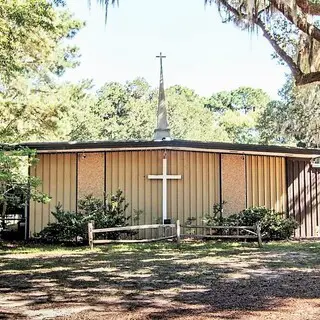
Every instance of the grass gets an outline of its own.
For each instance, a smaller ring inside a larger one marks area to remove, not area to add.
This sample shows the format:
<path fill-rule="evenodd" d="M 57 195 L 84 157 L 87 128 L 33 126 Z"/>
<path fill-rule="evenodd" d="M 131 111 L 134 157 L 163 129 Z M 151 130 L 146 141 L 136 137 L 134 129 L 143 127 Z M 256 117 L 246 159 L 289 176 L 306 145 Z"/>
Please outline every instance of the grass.
<path fill-rule="evenodd" d="M 0 320 L 1 312 L 9 319 L 19 317 L 40 318 L 49 313 L 51 318 L 59 316 L 63 319 L 101 319 L 108 317 L 112 319 L 181 319 L 198 319 L 264 319 L 272 313 L 278 319 L 294 319 L 295 312 L 306 311 L 296 319 L 306 319 L 319 318 L 320 292 L 319 282 L 320 278 L 320 242 L 278 242 L 268 243 L 260 250 L 255 243 L 221 242 L 200 242 L 183 242 L 179 249 L 172 243 L 133 244 L 127 245 L 112 245 L 97 247 L 92 251 L 85 247 L 71 247 L 0 244 Z"/>

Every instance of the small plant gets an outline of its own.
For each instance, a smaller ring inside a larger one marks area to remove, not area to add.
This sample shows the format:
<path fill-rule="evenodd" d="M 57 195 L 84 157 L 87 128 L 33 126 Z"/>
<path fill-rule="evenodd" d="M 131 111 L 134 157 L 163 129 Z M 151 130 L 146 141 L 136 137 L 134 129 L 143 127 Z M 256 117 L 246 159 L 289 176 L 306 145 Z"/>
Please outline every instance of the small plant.
<path fill-rule="evenodd" d="M 211 215 L 210 213 L 205 215 L 203 219 L 204 224 L 208 226 L 212 225 L 219 226 L 223 225 L 228 224 L 228 220 L 227 219 L 223 217 L 223 205 L 227 202 L 223 202 L 220 204 L 221 203 L 215 204 L 213 206 L 213 212 Z"/>
<path fill-rule="evenodd" d="M 188 217 L 186 220 L 185 225 L 189 227 L 190 227 L 196 223 L 197 219 L 196 217 Z M 186 228 L 186 234 L 187 234 L 191 235 L 196 233 L 196 228 Z"/>
<path fill-rule="evenodd" d="M 138 225 L 139 225 L 140 221 L 140 218 L 143 214 L 144 216 L 144 211 L 142 210 L 135 210 L 134 208 L 133 213 L 134 211 L 133 222 Z"/>
<path fill-rule="evenodd" d="M 188 217 L 185 223 L 187 226 L 190 226 L 197 220 L 196 217 Z"/>

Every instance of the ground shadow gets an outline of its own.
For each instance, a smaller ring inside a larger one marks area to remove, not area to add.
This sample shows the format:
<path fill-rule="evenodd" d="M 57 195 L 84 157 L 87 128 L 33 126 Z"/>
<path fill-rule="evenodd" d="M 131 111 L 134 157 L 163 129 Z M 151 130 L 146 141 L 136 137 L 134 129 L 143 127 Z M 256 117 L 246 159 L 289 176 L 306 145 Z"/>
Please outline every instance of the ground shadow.
<path fill-rule="evenodd" d="M 120 313 L 136 313 L 148 311 L 144 316 L 149 319 L 176 319 L 191 315 L 195 317 L 205 314 L 217 314 L 221 312 L 229 312 L 220 317 L 224 319 L 239 319 L 239 311 L 244 316 L 246 312 L 274 310 L 282 307 L 288 299 L 320 299 L 319 244 L 300 244 L 291 247 L 285 244 L 274 247 L 270 246 L 260 250 L 253 244 L 235 247 L 231 244 L 207 244 L 185 245 L 179 250 L 173 245 L 151 245 L 122 248 L 118 250 L 105 247 L 98 252 L 83 251 L 58 254 L 14 255 L 2 255 L 0 266 L 0 298 L 4 307 L 12 307 L 17 311 L 21 309 L 31 310 L 64 308 L 79 305 L 91 307 L 100 314 L 116 310 Z M 1 317 L 9 319 L 9 315 Z"/>

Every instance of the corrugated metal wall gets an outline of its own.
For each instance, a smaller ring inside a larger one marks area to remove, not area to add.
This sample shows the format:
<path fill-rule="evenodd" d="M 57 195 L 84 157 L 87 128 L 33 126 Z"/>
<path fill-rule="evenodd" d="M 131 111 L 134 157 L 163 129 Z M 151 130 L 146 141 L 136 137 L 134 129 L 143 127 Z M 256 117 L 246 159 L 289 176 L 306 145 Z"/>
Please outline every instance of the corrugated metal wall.
<path fill-rule="evenodd" d="M 39 161 L 35 167 L 31 168 L 30 174 L 33 176 L 39 177 L 43 182 L 39 189 L 43 192 L 49 194 L 52 198 L 49 204 L 42 204 L 30 202 L 29 231 L 31 236 L 36 232 L 41 231 L 48 223 L 54 221 L 50 211 L 54 211 L 56 205 L 60 202 L 65 210 L 75 210 L 76 204 L 76 153 L 66 153 L 64 154 L 46 154 L 38 155 Z"/>
<path fill-rule="evenodd" d="M 311 168 L 310 163 L 310 159 L 297 159 L 289 158 L 287 162 L 288 199 L 288 211 L 300 224 L 299 228 L 296 231 L 295 236 L 303 238 L 314 237 L 319 237 L 320 207 L 320 197 L 319 193 L 320 189 L 320 171 Z"/>
<path fill-rule="evenodd" d="M 133 209 L 142 210 L 146 213 L 141 217 L 140 224 L 157 222 L 162 213 L 162 180 L 149 180 L 148 175 L 162 174 L 162 167 L 163 151 L 121 151 L 93 153 L 84 153 L 44 154 L 38 156 L 40 160 L 36 168 L 32 169 L 31 174 L 39 177 L 43 182 L 41 190 L 51 195 L 52 201 L 46 205 L 30 203 L 30 233 L 38 232 L 52 220 L 51 212 L 59 201 L 61 202 L 66 210 L 76 210 L 76 202 L 78 198 L 90 193 L 100 197 L 103 192 L 113 193 L 119 188 L 124 191 L 124 195 L 129 203 L 128 214 L 134 214 Z M 168 180 L 168 216 L 175 220 L 179 218 L 183 224 L 189 217 L 195 217 L 198 224 L 202 223 L 203 214 L 211 212 L 213 204 L 220 202 L 220 154 L 204 152 L 178 151 L 167 151 L 168 167 L 168 174 L 182 175 L 182 180 Z M 246 193 L 247 207 L 254 206 L 265 206 L 280 211 L 285 211 L 287 202 L 286 185 L 285 159 L 280 157 L 252 156 L 246 156 Z M 231 189 L 237 186 L 236 181 L 230 179 Z M 232 158 L 232 155 L 221 155 L 221 157 Z M 300 165 L 293 170 L 300 170 Z"/>
<path fill-rule="evenodd" d="M 260 206 L 264 206 L 268 208 L 274 209 L 279 212 L 285 212 L 287 208 L 286 181 L 285 158 L 281 157 L 253 156 L 246 156 L 246 170 L 247 192 L 247 207 Z"/>
<path fill-rule="evenodd" d="M 207 213 L 212 211 L 212 205 L 219 202 L 220 183 L 219 174 L 219 155 L 210 153 L 175 151 L 167 151 L 168 167 L 168 174 L 178 175 L 182 175 L 182 180 L 168 180 L 168 217 L 177 220 L 178 218 L 183 222 L 190 217 L 196 217 L 199 224 L 202 221 L 203 213 Z M 106 154 L 106 189 L 107 193 L 114 192 L 119 188 L 124 191 L 125 196 L 130 205 L 128 209 L 129 213 L 133 214 L 133 209 L 142 210 L 146 213 L 141 217 L 140 224 L 148 223 L 156 223 L 162 216 L 162 180 L 148 180 L 148 175 L 157 175 L 162 174 L 162 167 L 163 151 L 126 151 L 124 152 L 111 152 Z"/>

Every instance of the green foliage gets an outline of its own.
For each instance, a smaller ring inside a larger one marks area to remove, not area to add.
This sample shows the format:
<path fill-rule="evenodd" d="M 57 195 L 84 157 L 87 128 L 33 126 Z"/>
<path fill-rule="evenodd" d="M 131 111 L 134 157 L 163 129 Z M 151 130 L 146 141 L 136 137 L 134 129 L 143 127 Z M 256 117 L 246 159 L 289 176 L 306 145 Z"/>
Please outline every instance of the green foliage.
<path fill-rule="evenodd" d="M 126 210 L 129 204 L 125 202 L 125 198 L 122 191 L 118 190 L 115 194 L 105 197 L 105 199 L 100 199 L 96 198 L 91 195 L 87 196 L 79 201 L 79 207 L 80 211 L 83 215 L 90 216 L 90 219 L 94 221 L 95 228 L 103 228 L 116 227 L 127 226 L 131 216 L 126 216 Z"/>
<path fill-rule="evenodd" d="M 86 237 L 87 229 L 87 224 L 91 219 L 90 215 L 87 215 L 80 213 L 65 211 L 62 209 L 62 205 L 59 204 L 56 208 L 56 212 L 51 212 L 54 217 L 56 222 L 48 224 L 38 235 L 42 240 L 47 242 L 56 243 L 67 241 L 73 241 L 77 242 L 81 236 L 81 238 Z"/>
<path fill-rule="evenodd" d="M 60 121 L 67 112 L 66 104 L 69 108 L 69 103 L 64 103 L 62 94 L 63 86 L 56 81 L 57 77 L 62 75 L 67 68 L 72 68 L 78 65 L 79 54 L 78 49 L 65 40 L 72 39 L 83 26 L 82 22 L 74 19 L 70 13 L 63 8 L 57 8 L 56 5 L 62 4 L 63 1 L 34 0 L 30 1 L 6 0 L 1 2 L 0 15 L 0 110 L 1 117 L 0 126 L 0 142 L 12 142 L 32 140 L 43 140 L 51 138 L 59 132 Z"/>
<path fill-rule="evenodd" d="M 319 133 L 320 123 L 320 86 L 317 84 L 312 84 L 301 87 L 295 87 L 291 78 L 289 78 L 280 92 L 280 100 L 269 103 L 267 107 L 258 119 L 258 127 L 261 134 L 261 142 L 266 143 L 282 143 L 301 146 L 302 147 L 318 147 L 320 144 L 320 137 Z"/>
<path fill-rule="evenodd" d="M 89 80 L 78 85 L 69 86 L 62 94 L 59 92 L 62 97 L 66 96 L 64 104 L 66 111 L 60 122 L 59 139 L 64 140 L 119 140 L 152 139 L 156 120 L 156 113 L 158 96 L 157 92 L 141 77 L 123 84 L 113 82 L 107 83 L 94 94 L 90 90 L 92 86 Z M 169 122 L 173 136 L 177 139 L 182 139 L 206 141 L 213 141 L 256 142 L 258 138 L 256 127 L 256 117 L 265 106 L 267 96 L 262 90 L 247 88 L 240 88 L 227 94 L 238 104 L 237 108 L 225 106 L 226 101 L 221 99 L 219 109 L 213 106 L 212 101 L 198 95 L 191 89 L 177 85 L 166 89 Z"/>
<path fill-rule="evenodd" d="M 268 239 L 277 240 L 287 239 L 291 237 L 294 231 L 299 225 L 297 221 L 290 217 L 288 218 L 283 218 L 284 213 L 279 213 L 274 210 L 268 209 L 264 207 L 257 207 L 249 208 L 244 210 L 239 213 L 231 215 L 227 217 L 223 217 L 221 214 L 221 208 L 219 204 L 214 206 L 214 211 L 213 215 L 206 215 L 204 221 L 205 224 L 209 226 L 219 225 L 232 226 L 253 226 L 260 222 L 261 227 L 261 231 L 263 236 Z"/>
<path fill-rule="evenodd" d="M 212 111 L 219 124 L 219 127 L 223 128 L 227 135 L 229 141 L 237 143 L 257 143 L 259 140 L 259 132 L 257 126 L 257 120 L 260 114 L 266 107 L 270 99 L 266 93 L 260 89 L 255 89 L 248 87 L 242 87 L 228 92 L 226 91 L 218 92 L 210 97 L 206 102 L 205 107 Z"/>
<path fill-rule="evenodd" d="M 77 53 L 75 47 L 62 46 L 62 40 L 66 38 L 72 38 L 83 25 L 80 21 L 71 18 L 70 13 L 65 10 L 57 9 L 55 4 L 49 1 L 43 0 L 22 1 L 14 0 L 1 0 L 0 21 L 0 82 L 9 82 L 11 78 L 15 77 L 17 73 L 37 73 L 41 70 L 51 70 L 60 75 L 67 65 L 72 62 Z"/>
<path fill-rule="evenodd" d="M 209 226 L 212 225 L 224 225 L 226 221 L 225 222 L 225 218 L 223 218 L 223 206 L 225 203 L 224 201 L 222 204 L 218 203 L 213 205 L 213 209 L 212 214 L 209 213 L 204 216 L 203 220 L 204 224 Z"/>
<path fill-rule="evenodd" d="M 274 240 L 286 239 L 292 236 L 294 230 L 298 227 L 298 223 L 292 218 L 283 218 L 284 213 L 279 213 L 274 210 L 268 209 L 264 207 L 253 207 L 255 208 L 244 209 L 241 213 L 234 215 L 230 216 L 229 219 L 234 221 L 240 225 L 254 225 L 259 222 L 261 225 L 261 230 L 262 234 L 265 234 L 268 239 L 276 239 Z"/>
<path fill-rule="evenodd" d="M 87 226 L 89 221 L 94 221 L 94 228 L 98 229 L 103 228 L 120 227 L 127 226 L 131 216 L 126 214 L 126 210 L 128 206 L 121 190 L 118 190 L 114 195 L 107 196 L 103 199 L 96 198 L 91 195 L 89 195 L 79 200 L 78 204 L 79 212 L 74 212 L 64 211 L 61 205 L 56 207 L 56 211 L 51 213 L 55 218 L 56 222 L 51 223 L 40 232 L 38 236 L 45 241 L 54 242 L 77 242 L 80 238 L 82 242 L 87 240 Z M 110 239 L 116 239 L 120 237 L 121 232 L 111 232 L 106 235 Z M 142 211 L 135 211 L 134 221 L 138 221 Z"/>
<path fill-rule="evenodd" d="M 37 188 L 41 183 L 39 179 L 28 174 L 28 170 L 37 160 L 35 151 L 26 148 L 22 148 L 18 150 L 10 150 L 10 148 L 3 147 L 0 151 L 0 203 L 1 225 L 2 229 L 6 228 L 5 221 L 6 212 L 8 208 L 24 208 L 27 203 L 32 200 L 42 203 L 46 203 L 50 201 L 50 196 L 38 191 Z"/>

